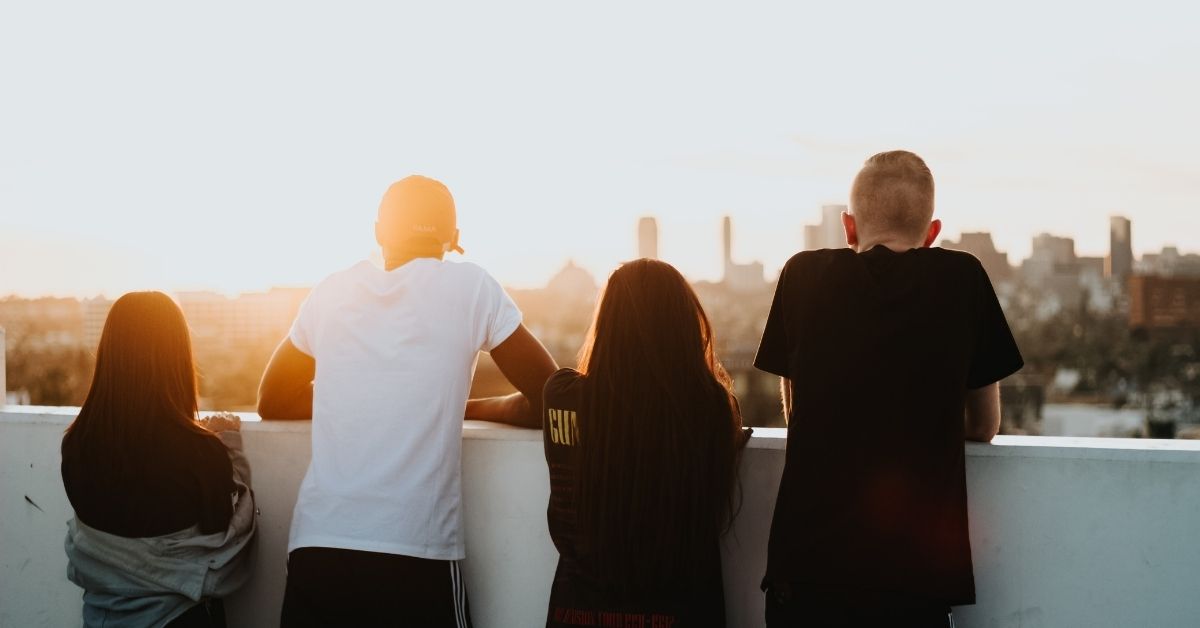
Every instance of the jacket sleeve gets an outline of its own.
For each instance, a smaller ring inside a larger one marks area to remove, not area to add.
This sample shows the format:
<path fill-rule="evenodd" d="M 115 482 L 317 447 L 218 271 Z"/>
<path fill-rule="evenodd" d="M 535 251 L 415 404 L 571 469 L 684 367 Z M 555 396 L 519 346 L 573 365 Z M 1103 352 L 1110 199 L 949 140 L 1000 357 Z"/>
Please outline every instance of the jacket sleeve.
<path fill-rule="evenodd" d="M 234 592 L 248 580 L 252 572 L 256 543 L 257 511 L 251 483 L 251 470 L 243 449 L 242 433 L 234 431 L 225 431 L 217 434 L 228 450 L 233 469 L 233 478 L 236 491 L 233 515 L 223 541 L 210 562 L 210 570 L 204 584 L 205 597 L 222 598 Z"/>

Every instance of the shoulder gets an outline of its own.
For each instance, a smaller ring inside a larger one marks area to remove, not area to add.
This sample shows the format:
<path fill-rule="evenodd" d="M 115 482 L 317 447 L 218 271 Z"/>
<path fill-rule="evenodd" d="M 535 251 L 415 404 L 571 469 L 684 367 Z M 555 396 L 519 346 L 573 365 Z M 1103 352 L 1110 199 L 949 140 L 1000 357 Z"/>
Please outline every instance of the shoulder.
<path fill-rule="evenodd" d="M 981 262 L 971 253 L 964 251 L 939 247 L 927 247 L 929 248 L 919 249 L 924 255 L 947 264 L 973 268 L 982 268 Z"/>
<path fill-rule="evenodd" d="M 849 248 L 841 248 L 837 249 L 825 249 L 802 251 L 795 254 L 786 262 L 781 272 L 781 276 L 793 281 L 797 278 L 814 273 L 825 271 L 838 266 L 853 263 L 857 258 L 857 253 Z"/>
<path fill-rule="evenodd" d="M 580 386 L 584 378 L 580 373 L 572 369 L 564 368 L 556 372 L 546 382 L 543 397 L 543 437 L 546 448 L 547 459 L 553 462 L 562 460 L 559 456 L 579 441 L 579 425 L 582 396 Z"/>
<path fill-rule="evenodd" d="M 553 405 L 560 408 L 567 405 L 574 406 L 578 398 L 580 387 L 583 381 L 583 375 L 574 369 L 570 368 L 562 368 L 553 374 L 546 382 L 543 394 L 545 406 L 549 407 Z"/>
<path fill-rule="evenodd" d="M 939 269 L 954 277 L 969 280 L 987 279 L 987 274 L 979 259 L 972 254 L 968 252 L 938 247 L 931 247 L 923 249 L 919 249 L 919 253 L 927 258 L 935 268 Z"/>
<path fill-rule="evenodd" d="M 340 287 L 359 282 L 365 274 L 370 272 L 372 266 L 370 261 L 363 260 L 351 266 L 334 272 L 316 283 L 308 294 L 307 301 L 317 301 L 324 295 L 328 295 L 337 292 Z"/>
<path fill-rule="evenodd" d="M 336 285 L 355 280 L 363 275 L 368 274 L 377 268 L 369 260 L 361 260 L 360 261 L 348 267 L 339 270 L 332 273 L 319 282 L 314 289 L 326 286 Z"/>
<path fill-rule="evenodd" d="M 474 262 L 442 260 L 430 260 L 420 271 L 436 278 L 439 283 L 446 286 L 453 286 L 453 290 L 503 291 L 503 286 L 485 269 Z"/>
<path fill-rule="evenodd" d="M 845 247 L 844 248 L 811 250 L 798 252 L 789 259 L 784 267 L 801 268 L 817 265 L 827 265 L 847 262 L 856 259 L 857 253 L 852 249 Z"/>
<path fill-rule="evenodd" d="M 448 270 L 448 272 L 455 272 L 465 276 L 488 277 L 492 277 L 483 267 L 473 262 L 465 261 L 451 261 L 447 260 L 442 262 L 442 267 Z"/>
<path fill-rule="evenodd" d="M 486 269 L 472 262 L 460 261 L 444 261 L 439 267 L 443 272 L 468 285 L 476 285 L 497 290 L 503 290 L 500 284 Z"/>
<path fill-rule="evenodd" d="M 482 266 L 472 262 L 430 258 L 409 261 L 409 265 L 419 268 L 421 272 L 431 273 L 462 278 L 472 278 L 480 279 L 492 277 Z"/>
<path fill-rule="evenodd" d="M 578 371 L 572 368 L 564 367 L 552 374 L 548 379 L 545 385 L 545 393 L 554 393 L 576 390 L 582 382 L 584 376 Z"/>

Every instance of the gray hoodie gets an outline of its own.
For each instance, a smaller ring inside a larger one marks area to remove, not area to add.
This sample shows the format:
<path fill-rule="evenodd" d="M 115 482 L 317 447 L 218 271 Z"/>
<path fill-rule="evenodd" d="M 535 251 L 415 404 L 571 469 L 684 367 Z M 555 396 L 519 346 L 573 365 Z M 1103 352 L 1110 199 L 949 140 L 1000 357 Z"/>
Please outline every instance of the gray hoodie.
<path fill-rule="evenodd" d="M 232 517 L 226 531 L 200 535 L 198 526 L 156 537 L 130 538 L 113 535 L 91 528 L 76 518 L 69 520 L 65 547 L 68 558 L 68 579 L 84 589 L 83 619 L 85 628 L 138 628 L 163 626 L 205 598 L 224 598 L 245 583 L 252 571 L 253 540 L 256 528 L 256 516 L 248 463 L 242 451 L 242 435 L 234 430 L 217 433 L 228 449 L 233 468 L 236 493 Z"/>

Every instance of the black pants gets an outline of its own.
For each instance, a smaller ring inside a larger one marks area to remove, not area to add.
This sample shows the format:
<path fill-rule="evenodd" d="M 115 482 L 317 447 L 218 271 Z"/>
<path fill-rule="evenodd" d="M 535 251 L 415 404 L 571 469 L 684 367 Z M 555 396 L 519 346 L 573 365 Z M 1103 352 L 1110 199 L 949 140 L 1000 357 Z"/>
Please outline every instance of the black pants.
<path fill-rule="evenodd" d="M 768 589 L 766 593 L 766 628 L 955 628 L 949 607 L 937 605 L 922 607 L 886 607 L 874 606 L 865 608 L 848 603 L 833 605 L 808 597 L 792 596 Z"/>
<path fill-rule="evenodd" d="M 442 628 L 471 628 L 465 588 L 457 561 L 437 561 L 398 555 L 330 548 L 308 547 L 295 549 L 289 556 L 286 585 L 280 625 L 285 628 L 307 628 L 343 626 L 392 626 Z"/>
<path fill-rule="evenodd" d="M 226 621 L 223 603 L 219 598 L 212 600 L 205 600 L 193 606 L 184 613 L 167 624 L 167 628 L 226 628 Z"/>

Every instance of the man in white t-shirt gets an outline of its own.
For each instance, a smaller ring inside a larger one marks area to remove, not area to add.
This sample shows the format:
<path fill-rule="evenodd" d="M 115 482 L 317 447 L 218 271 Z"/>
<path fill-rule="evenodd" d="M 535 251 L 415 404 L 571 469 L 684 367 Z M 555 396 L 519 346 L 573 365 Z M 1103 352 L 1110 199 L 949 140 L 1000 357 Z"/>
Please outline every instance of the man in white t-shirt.
<path fill-rule="evenodd" d="M 365 261 L 327 277 L 313 289 L 267 367 L 260 387 L 258 410 L 264 420 L 312 420 L 312 457 L 297 498 L 290 531 L 288 573 L 281 626 L 404 625 L 464 627 L 470 623 L 459 563 L 465 556 L 460 482 L 462 421 L 465 417 L 539 428 L 542 387 L 557 364 L 522 324 L 520 311 L 494 278 L 476 264 L 443 261 L 446 251 L 460 252 L 454 202 L 445 185 L 422 176 L 410 176 L 390 186 L 380 206 L 375 232 L 383 252 L 384 268 Z M 479 351 L 487 351 L 519 393 L 503 397 L 467 401 Z"/>

